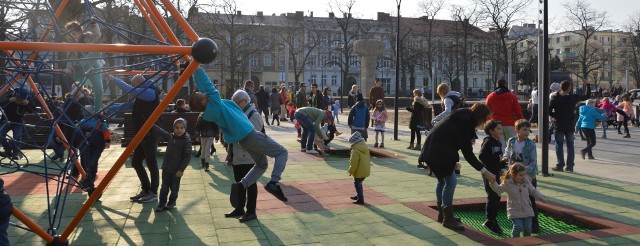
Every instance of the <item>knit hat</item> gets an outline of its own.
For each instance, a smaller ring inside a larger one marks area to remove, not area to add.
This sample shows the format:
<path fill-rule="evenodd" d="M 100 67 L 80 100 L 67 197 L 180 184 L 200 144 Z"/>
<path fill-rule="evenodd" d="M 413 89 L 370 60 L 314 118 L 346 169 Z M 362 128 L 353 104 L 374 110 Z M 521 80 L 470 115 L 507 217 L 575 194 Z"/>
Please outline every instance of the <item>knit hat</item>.
<path fill-rule="evenodd" d="M 88 117 L 92 116 L 95 112 L 95 110 L 93 106 L 91 105 L 85 105 L 84 109 L 83 113 L 82 111 L 83 116 Z"/>
<path fill-rule="evenodd" d="M 360 133 L 361 132 L 355 131 L 349 139 L 351 146 L 353 146 L 358 143 L 361 142 L 366 141 L 362 137 Z"/>
<path fill-rule="evenodd" d="M 591 104 L 595 105 L 595 100 L 593 99 L 587 99 L 585 102 L 586 105 L 593 105 Z"/>
<path fill-rule="evenodd" d="M 559 83 L 555 82 L 553 83 L 552 83 L 550 87 L 551 91 L 551 92 L 555 92 L 560 90 L 561 86 Z"/>
<path fill-rule="evenodd" d="M 174 120 L 173 125 L 174 127 L 177 124 L 182 124 L 184 127 L 186 131 L 187 125 L 187 121 L 185 119 L 181 118 L 176 118 L 178 119 Z"/>
<path fill-rule="evenodd" d="M 14 96 L 19 99 L 29 100 L 30 96 L 30 92 L 25 88 L 21 87 L 14 90 Z"/>

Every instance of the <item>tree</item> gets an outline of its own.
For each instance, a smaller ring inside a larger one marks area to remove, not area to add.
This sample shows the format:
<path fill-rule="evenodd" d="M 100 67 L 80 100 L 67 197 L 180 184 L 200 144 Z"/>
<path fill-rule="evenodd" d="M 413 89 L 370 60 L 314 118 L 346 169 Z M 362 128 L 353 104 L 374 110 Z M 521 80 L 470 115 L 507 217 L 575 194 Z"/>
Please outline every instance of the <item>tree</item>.
<path fill-rule="evenodd" d="M 470 48 L 475 45 L 470 44 L 470 38 L 474 35 L 478 18 L 477 11 L 477 5 L 472 8 L 466 8 L 461 6 L 453 5 L 452 8 L 453 17 L 456 22 L 456 27 L 455 31 L 456 42 L 459 47 L 458 52 L 461 59 L 461 63 L 458 67 L 462 69 L 463 77 L 462 93 L 467 93 L 469 65 L 475 54 L 479 50 Z M 461 41 L 457 39 L 461 37 Z"/>
<path fill-rule="evenodd" d="M 626 22 L 626 28 L 631 34 L 631 40 L 630 44 L 626 48 L 627 67 L 631 76 L 636 82 L 636 88 L 640 88 L 640 12 L 636 12 L 629 16 Z"/>
<path fill-rule="evenodd" d="M 524 22 L 525 11 L 530 4 L 532 0 L 475 0 L 475 2 L 480 8 L 480 15 L 479 19 L 484 19 L 487 26 L 495 33 L 498 43 L 498 47 L 497 47 L 499 54 L 496 64 L 496 73 L 506 73 L 508 69 L 509 61 L 508 62 L 509 52 L 515 47 L 513 47 L 519 40 L 508 40 L 508 34 L 510 29 L 515 23 Z"/>
<path fill-rule="evenodd" d="M 575 1 L 566 3 L 563 5 L 568 14 L 566 20 L 568 23 L 570 32 L 580 37 L 582 42 L 576 42 L 575 47 L 576 55 L 565 60 L 565 64 L 570 71 L 580 79 L 584 81 L 590 79 L 589 75 L 603 68 L 606 61 L 610 59 L 609 55 L 603 51 L 603 47 L 597 40 L 593 40 L 594 34 L 607 24 L 607 11 L 599 11 L 591 7 L 590 3 L 580 0 Z"/>
<path fill-rule="evenodd" d="M 342 56 L 335 62 L 338 62 L 342 73 L 343 74 L 341 90 L 344 94 L 345 90 L 345 84 L 347 81 L 351 64 L 349 60 L 353 53 L 353 43 L 356 37 L 356 31 L 357 19 L 353 18 L 353 14 L 352 11 L 356 1 L 354 0 L 347 0 L 343 2 L 336 0 L 334 2 L 330 2 L 329 5 L 332 13 L 338 12 L 334 19 L 336 22 L 340 31 L 340 40 L 341 44 L 339 50 Z"/>
<path fill-rule="evenodd" d="M 442 8 L 444 4 L 444 0 L 426 1 L 426 0 L 419 3 L 419 7 L 421 10 L 421 12 L 426 15 L 420 18 L 423 22 L 426 27 L 426 31 L 422 35 L 425 42 L 426 40 L 426 45 L 424 55 L 424 66 L 426 71 L 429 75 L 429 82 L 433 83 L 434 79 L 435 80 L 433 71 L 434 69 L 435 58 L 438 46 L 437 43 L 442 39 L 433 35 L 434 28 L 436 28 L 439 22 L 435 21 L 435 16 L 439 13 Z M 422 86 L 427 86 L 424 82 Z"/>
<path fill-rule="evenodd" d="M 557 55 L 550 59 L 550 70 L 553 71 L 564 71 L 564 65 L 558 55 Z"/>

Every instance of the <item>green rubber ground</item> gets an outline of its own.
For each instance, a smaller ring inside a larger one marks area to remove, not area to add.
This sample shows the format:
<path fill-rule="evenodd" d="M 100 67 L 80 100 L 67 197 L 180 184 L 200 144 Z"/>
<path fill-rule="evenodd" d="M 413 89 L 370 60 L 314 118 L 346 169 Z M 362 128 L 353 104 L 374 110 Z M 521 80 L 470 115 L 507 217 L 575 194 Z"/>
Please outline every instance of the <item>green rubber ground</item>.
<path fill-rule="evenodd" d="M 504 233 L 501 235 L 496 235 L 484 227 L 483 224 L 486 218 L 484 209 L 480 209 L 476 210 L 454 211 L 455 216 L 460 217 L 463 223 L 472 227 L 477 230 L 485 233 L 497 239 L 509 238 L 511 237 L 512 223 L 507 217 L 506 210 L 502 209 L 498 212 L 497 220 Z M 548 216 L 541 212 L 539 215 L 539 222 L 541 230 L 540 233 L 532 234 L 533 236 L 540 235 L 562 234 L 572 232 L 580 232 L 589 231 L 590 229 L 583 225 L 575 224 L 569 224 L 563 221 L 557 220 L 555 218 Z"/>

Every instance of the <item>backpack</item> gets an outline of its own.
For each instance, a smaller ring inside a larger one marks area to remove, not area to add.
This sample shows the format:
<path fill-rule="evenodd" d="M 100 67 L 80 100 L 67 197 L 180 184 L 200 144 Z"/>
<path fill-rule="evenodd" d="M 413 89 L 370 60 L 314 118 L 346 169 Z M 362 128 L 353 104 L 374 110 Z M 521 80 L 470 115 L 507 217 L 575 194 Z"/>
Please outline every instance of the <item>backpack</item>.
<path fill-rule="evenodd" d="M 452 111 L 455 110 L 459 109 L 461 107 L 462 101 L 460 98 L 460 97 L 453 95 L 449 95 L 445 97 L 448 98 L 452 100 L 453 101 L 452 110 Z"/>
<path fill-rule="evenodd" d="M 257 112 L 257 111 L 256 109 L 252 109 L 248 116 L 249 120 L 253 114 Z M 264 123 L 263 126 L 261 130 L 261 132 L 266 134 L 264 126 Z"/>

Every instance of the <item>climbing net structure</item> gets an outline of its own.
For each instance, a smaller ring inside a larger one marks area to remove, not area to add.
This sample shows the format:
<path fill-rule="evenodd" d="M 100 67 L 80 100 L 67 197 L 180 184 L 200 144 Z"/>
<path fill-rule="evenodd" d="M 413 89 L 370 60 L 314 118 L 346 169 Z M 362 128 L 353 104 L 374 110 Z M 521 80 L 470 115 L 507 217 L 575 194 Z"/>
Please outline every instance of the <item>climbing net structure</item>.
<path fill-rule="evenodd" d="M 0 160 L 0 175 L 23 172 L 30 173 L 42 178 L 46 184 L 48 224 L 44 229 L 17 208 L 13 210 L 14 217 L 25 225 L 12 224 L 35 233 L 50 245 L 67 245 L 69 237 L 86 213 L 103 192 L 136 147 L 201 62 L 208 63 L 214 59 L 217 51 L 215 43 L 209 39 L 201 39 L 169 0 L 160 0 L 157 6 L 152 0 L 134 0 L 137 18 L 145 20 L 145 25 L 152 30 L 154 35 L 146 35 L 106 21 L 96 11 L 90 0 L 83 0 L 82 9 L 75 18 L 77 26 L 71 29 L 60 20 L 70 1 L 19 0 L 15 1 L 0 1 L 3 20 L 0 35 L 0 64 L 2 71 L 0 78 L 0 122 L 0 137 L 3 141 L 4 152 Z M 132 103 L 132 92 L 124 92 L 122 96 L 111 103 L 102 103 L 103 90 L 110 87 L 106 74 L 119 75 L 145 74 L 146 79 L 158 82 L 173 79 L 174 83 L 153 113 L 104 177 L 97 187 L 89 187 L 89 197 L 66 228 L 60 228 L 67 196 L 74 187 L 86 188 L 80 181 L 88 176 L 81 163 L 81 154 L 88 141 L 86 134 L 77 134 L 74 129 L 79 129 L 86 118 L 108 121 Z M 74 103 L 57 103 L 58 98 L 55 91 L 71 92 L 65 99 L 75 100 L 88 94 L 82 94 L 82 87 L 91 87 L 95 96 L 92 104 L 95 111 L 84 111 L 85 118 L 81 120 L 73 119 L 69 112 Z M 12 113 L 5 106 L 16 101 L 17 95 L 27 90 L 30 95 L 21 97 L 29 102 L 19 110 L 33 111 L 22 121 L 11 120 Z M 193 44 L 188 46 L 182 45 L 160 12 L 159 7 L 166 9 L 180 29 Z M 56 161 L 47 152 L 56 145 L 65 148 L 69 156 Z M 100 37 L 100 30 L 111 32 L 112 43 L 104 43 Z M 23 149 L 37 150 L 40 156 L 32 154 L 25 155 Z M 190 64 L 178 75 L 180 62 Z M 196 54 L 196 61 L 192 61 L 190 55 Z M 117 101 L 125 103 L 121 104 L 112 103 Z M 6 133 L 12 131 L 12 136 Z"/>

